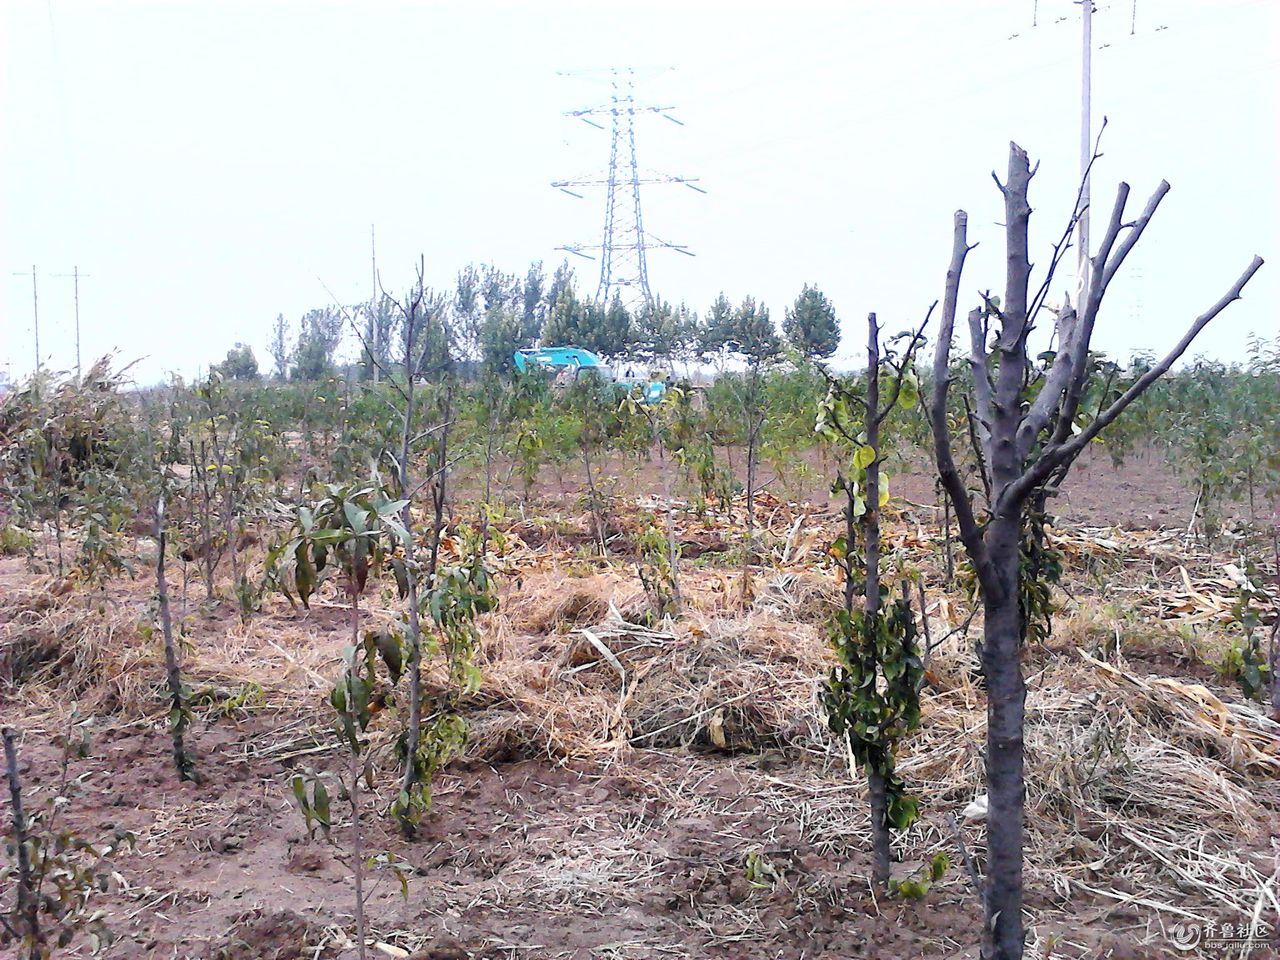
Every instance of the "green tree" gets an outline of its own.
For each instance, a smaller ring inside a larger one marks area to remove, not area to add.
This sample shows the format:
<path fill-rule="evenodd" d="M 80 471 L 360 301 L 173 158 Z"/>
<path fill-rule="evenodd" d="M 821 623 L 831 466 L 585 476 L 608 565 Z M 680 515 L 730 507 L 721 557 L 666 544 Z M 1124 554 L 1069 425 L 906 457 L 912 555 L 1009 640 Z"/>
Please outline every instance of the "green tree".
<path fill-rule="evenodd" d="M 694 321 L 684 304 L 674 309 L 670 303 L 659 298 L 643 306 L 636 312 L 632 328 L 631 342 L 634 352 L 642 358 L 656 362 L 660 361 L 670 368 L 675 358 L 686 354 L 694 334 Z"/>
<path fill-rule="evenodd" d="M 602 323 L 591 328 L 593 335 L 588 348 L 606 357 L 617 358 L 624 356 L 629 352 L 633 344 L 632 316 L 616 293 L 614 298 L 601 313 Z"/>
<path fill-rule="evenodd" d="M 575 284 L 573 272 L 566 259 L 555 270 L 550 282 L 547 286 L 543 298 L 543 308 L 544 320 L 551 315 L 556 309 L 561 297 L 565 292 L 574 293 Z M 544 333 L 543 340 L 544 344 L 550 342 Z"/>
<path fill-rule="evenodd" d="M 868 367 L 861 380 L 837 377 L 824 370 L 830 388 L 819 408 L 816 431 L 837 453 L 838 470 L 833 488 L 845 496 L 845 532 L 830 549 L 844 577 L 844 604 L 829 620 L 829 635 L 838 659 L 823 695 L 830 729 L 847 742 L 851 755 L 866 773 L 871 814 L 874 880 L 886 891 L 891 890 L 891 828 L 906 829 L 917 817 L 919 807 L 896 772 L 897 746 L 902 737 L 920 724 L 920 690 L 925 672 L 916 645 L 916 629 L 905 572 L 882 562 L 881 507 L 889 501 L 885 457 L 896 447 L 897 422 L 919 402 L 913 357 L 921 342 L 919 331 L 910 338 L 901 354 L 881 339 L 875 314 L 868 315 Z M 901 583 L 901 599 L 893 600 L 895 578 Z"/>
<path fill-rule="evenodd" d="M 562 345 L 576 343 L 579 335 L 579 319 L 581 312 L 581 306 L 571 286 L 562 289 L 552 303 L 543 328 L 543 343 L 550 345 Z"/>
<path fill-rule="evenodd" d="M 274 363 L 274 375 L 277 380 L 283 381 L 287 378 L 290 356 L 288 346 L 288 325 L 282 314 L 278 315 L 273 325 L 269 347 L 269 351 Z"/>
<path fill-rule="evenodd" d="M 722 353 L 729 341 L 733 339 L 734 319 L 734 311 L 731 303 L 722 292 L 713 303 L 704 321 L 697 328 L 695 339 L 697 352 L 705 359 Z"/>
<path fill-rule="evenodd" d="M 228 351 L 225 359 L 222 363 L 213 365 L 211 373 L 221 375 L 224 379 L 254 381 L 260 378 L 258 363 L 251 347 L 237 342 L 234 347 Z"/>
<path fill-rule="evenodd" d="M 578 298 L 571 288 L 566 288 L 560 294 L 543 328 L 543 343 L 550 345 L 570 345 L 587 349 L 606 357 L 617 357 L 627 354 L 631 344 L 631 316 L 617 297 L 606 307 Z"/>
<path fill-rule="evenodd" d="M 540 336 L 548 308 L 544 295 L 546 291 L 546 280 L 542 262 L 538 261 L 530 265 L 521 289 L 521 316 L 520 337 L 521 345 L 528 346 L 536 342 Z"/>
<path fill-rule="evenodd" d="M 480 275 L 474 266 L 469 265 L 458 273 L 453 301 L 454 321 L 453 326 L 460 358 L 474 359 L 479 356 L 482 337 L 482 324 L 484 313 L 481 294 L 482 282 Z"/>
<path fill-rule="evenodd" d="M 730 350 L 743 356 L 752 367 L 776 359 L 782 350 L 781 340 L 771 320 L 768 308 L 747 296 L 733 314 L 728 338 L 725 345 Z"/>
<path fill-rule="evenodd" d="M 789 342 L 805 357 L 811 359 L 827 359 L 836 352 L 840 341 L 840 330 L 835 313 L 828 299 L 818 288 L 806 284 L 793 307 L 786 312 L 784 323 L 784 332 Z"/>
<path fill-rule="evenodd" d="M 331 306 L 308 311 L 301 320 L 296 352 L 293 375 L 294 379 L 310 382 L 320 380 L 332 374 L 338 349 L 341 343 L 344 320 L 343 312 Z"/>

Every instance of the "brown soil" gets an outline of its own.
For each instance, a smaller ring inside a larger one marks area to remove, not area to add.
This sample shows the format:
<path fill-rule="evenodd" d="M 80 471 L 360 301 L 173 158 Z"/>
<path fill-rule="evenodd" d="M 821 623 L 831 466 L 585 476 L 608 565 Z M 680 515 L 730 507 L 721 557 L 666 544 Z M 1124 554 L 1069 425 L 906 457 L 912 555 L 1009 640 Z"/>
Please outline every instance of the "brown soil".
<path fill-rule="evenodd" d="M 1093 527 L 1116 526 L 1131 530 L 1187 528 L 1196 500 L 1195 489 L 1175 472 L 1161 451 L 1150 449 L 1134 452 L 1117 465 L 1105 451 L 1091 448 L 1078 460 L 1058 497 L 1050 502 L 1050 509 L 1062 522 Z M 758 467 L 760 489 L 787 501 L 829 503 L 831 467 L 816 448 L 789 454 L 784 465 L 763 460 Z M 599 466 L 606 475 L 623 479 L 621 491 L 628 495 L 659 494 L 663 487 L 663 466 L 659 461 L 615 458 Z M 917 457 L 890 471 L 893 494 L 920 505 L 938 504 L 935 477 L 923 460 Z M 544 468 L 534 489 L 534 496 L 584 498 L 587 490 L 580 463 L 558 470 Z M 742 450 L 721 451 L 721 460 L 731 467 L 739 483 L 746 483 Z M 1224 505 L 1226 519 L 1247 519 L 1249 506 L 1243 500 Z M 1258 519 L 1273 516 L 1280 525 L 1280 506 L 1258 506 Z"/>
<path fill-rule="evenodd" d="M 981 909 L 964 870 L 957 863 L 921 902 L 877 897 L 868 885 L 870 866 L 859 814 L 844 813 L 818 825 L 807 820 L 820 798 L 838 796 L 860 811 L 860 789 L 836 758 L 760 738 L 751 749 L 633 748 L 615 741 L 575 754 L 523 733 L 495 748 L 493 737 L 438 777 L 432 810 L 414 841 L 405 842 L 383 817 L 390 795 L 368 805 L 363 821 L 366 850 L 390 852 L 406 866 L 408 897 L 388 872 L 375 873 L 367 908 L 373 957 L 462 958 L 646 958 L 977 957 Z M 330 674 L 346 628 L 341 610 L 321 607 L 308 615 L 270 601 L 260 620 L 289 660 L 256 675 L 268 689 L 266 703 L 220 715 L 205 708 L 190 733 L 203 783 L 180 783 L 173 774 L 164 707 L 152 686 L 99 722 L 91 755 L 70 765 L 81 787 L 65 815 L 65 825 L 91 841 L 122 827 L 137 835 L 137 847 L 116 857 L 117 880 L 95 903 L 109 912 L 117 938 L 111 958 L 354 958 L 349 816 L 339 799 L 332 837 L 308 837 L 288 785 L 295 771 L 336 767 L 323 690 L 304 675 L 314 663 Z M 1098 457 L 1080 466 L 1059 513 L 1081 524 L 1131 527 L 1185 526 L 1188 493 L 1157 458 L 1145 456 L 1117 471 Z M 1041 942 L 1060 937 L 1054 956 L 1147 957 L 1183 955 L 1135 943 L 1135 930 L 1150 930 L 1152 913 L 1124 899 L 1079 894 L 1063 900 L 1046 883 L 1032 883 L 1027 906 L 1038 917 Z M 511 621 L 540 663 L 560 660 L 570 627 L 598 623 L 607 611 L 585 577 L 578 581 L 558 568 L 538 575 L 558 578 L 549 603 L 539 606 L 516 570 L 506 590 Z M 59 779 L 59 709 L 18 690 L 0 691 L 3 719 L 24 726 L 20 775 L 33 807 L 49 798 Z M 1214 683 L 1213 669 L 1143 641 L 1125 651 L 1141 672 Z M 570 523 L 555 529 L 512 522 L 526 546 L 580 552 L 595 541 Z M 226 607 L 192 627 L 201 649 L 224 643 L 237 627 Z M 917 842 L 951 843 L 946 811 L 932 811 L 918 830 Z M 920 504 L 933 504 L 933 486 L 923 474 L 906 474 L 896 492 Z M 29 584 L 20 561 L 0 558 L 0 594 Z M 688 535 L 690 547 L 713 558 L 728 546 L 715 531 Z M 477 727 L 505 722 L 482 696 L 470 718 Z M 145 608 L 148 586 L 137 582 L 120 603 Z M 633 582 L 613 593 L 620 607 L 638 600 Z M 18 624 L 13 607 L 0 603 L 0 629 Z M 656 480 L 655 466 L 640 464 L 634 481 Z M 1257 800 L 1272 812 L 1280 807 L 1275 790 Z M 1037 668 L 1062 652 L 1036 651 Z M 287 674 L 291 693 L 276 702 Z M 922 863 L 894 867 L 904 877 Z M 82 944 L 64 955 L 88 955 Z M 815 476 L 809 492 L 824 494 Z M 8 827 L 7 794 L 0 809 Z"/>

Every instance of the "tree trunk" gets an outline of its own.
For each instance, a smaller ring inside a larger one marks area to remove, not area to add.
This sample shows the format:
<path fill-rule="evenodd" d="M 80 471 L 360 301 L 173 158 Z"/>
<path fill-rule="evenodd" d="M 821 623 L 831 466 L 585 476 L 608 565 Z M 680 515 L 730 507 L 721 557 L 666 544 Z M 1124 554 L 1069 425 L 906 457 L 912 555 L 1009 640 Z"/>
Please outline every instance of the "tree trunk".
<path fill-rule="evenodd" d="M 942 491 L 943 503 L 944 529 L 945 567 L 946 586 L 950 589 L 953 585 L 955 568 L 954 559 L 954 543 L 952 534 L 951 511 L 951 502 L 949 494 L 944 490 Z"/>
<path fill-rule="evenodd" d="M 164 497 L 158 500 L 156 524 L 157 556 L 156 578 L 158 603 L 164 644 L 168 687 L 171 701 L 171 725 L 173 757 L 180 779 L 198 783 L 199 779 L 191 759 L 186 753 L 183 736 L 185 706 L 176 646 L 173 638 L 166 572 L 166 553 L 167 547 L 164 514 Z"/>
<path fill-rule="evenodd" d="M 1272 628 L 1269 645 L 1270 691 L 1271 715 L 1273 720 L 1280 722 L 1280 618 L 1278 618 Z"/>
<path fill-rule="evenodd" d="M 875 625 L 881 611 L 880 570 L 881 549 L 880 536 L 880 465 L 881 461 L 879 411 L 880 407 L 879 358 L 879 330 L 874 313 L 868 316 L 868 364 L 866 385 L 865 424 L 867 443 L 875 453 L 874 459 L 867 465 L 865 491 L 866 509 L 862 519 L 865 555 L 864 613 L 866 626 L 862 640 L 862 653 L 865 669 L 874 677 L 877 667 L 876 651 L 873 646 Z M 887 788 L 884 774 L 868 765 L 867 774 L 873 844 L 875 882 L 883 889 L 887 889 L 891 871 L 891 841 L 887 813 Z"/>
<path fill-rule="evenodd" d="M 597 494 L 589 452 L 589 442 L 584 439 L 580 441 L 580 446 L 588 488 L 592 521 L 594 525 L 596 537 L 602 559 L 608 557 L 606 533 L 605 527 L 599 507 Z"/>
<path fill-rule="evenodd" d="M 355 911 L 358 957 L 362 960 L 366 958 L 366 940 L 364 907 L 365 903 L 363 887 L 364 873 L 364 857 L 360 810 L 360 786 L 361 774 L 359 758 L 359 742 L 352 745 L 349 766 L 351 784 L 349 792 L 352 812 L 352 844 L 354 883 L 356 902 Z M 351 629 L 353 646 L 359 647 L 359 597 L 353 576 L 349 586 L 351 593 Z"/>
<path fill-rule="evenodd" d="M 682 599 L 679 580 L 679 551 L 675 528 L 675 516 L 673 494 L 673 476 L 676 466 L 674 459 L 664 458 L 663 475 L 666 506 L 668 561 L 671 572 L 672 601 L 674 608 L 673 612 L 677 617 L 682 609 Z M 661 450 L 663 446 L 656 414 L 652 424 L 654 442 Z"/>
<path fill-rule="evenodd" d="M 747 422 L 748 426 L 745 499 L 747 534 L 743 563 L 742 598 L 744 604 L 750 601 L 752 594 L 751 575 L 756 553 L 754 505 L 758 439 L 760 429 L 757 392 L 759 373 L 758 367 L 753 363 L 748 379 L 747 396 Z"/>
<path fill-rule="evenodd" d="M 988 699 L 987 766 L 988 810 L 988 857 L 985 902 L 987 925 L 983 938 L 983 956 L 989 960 L 1019 960 L 1023 955 L 1025 933 L 1022 918 L 1024 814 L 1025 789 L 1023 743 L 1025 688 L 1021 662 L 1023 628 L 1018 589 L 1020 557 L 1018 518 L 992 520 L 987 540 L 999 589 L 983 589 L 985 623 L 982 659 Z"/>
<path fill-rule="evenodd" d="M 30 959 L 37 960 L 41 955 L 38 917 L 39 903 L 34 886 L 27 831 L 28 827 L 23 806 L 16 745 L 19 734 L 15 728 L 5 726 L 0 733 L 3 739 L 7 776 L 12 808 L 13 830 L 13 842 L 16 847 L 18 871 L 15 914 L 20 925 L 26 927 L 25 935 L 30 937 Z"/>
<path fill-rule="evenodd" d="M 404 549 L 406 575 L 409 641 L 408 676 L 408 712 L 405 745 L 406 755 L 401 784 L 401 793 L 411 796 L 417 782 L 416 759 L 420 742 L 421 710 L 421 627 L 419 613 L 419 587 L 416 566 L 416 546 L 414 538 L 411 502 L 406 502 L 401 511 L 401 524 L 408 534 Z M 411 365 L 414 336 L 412 330 L 407 337 L 405 368 L 408 373 L 397 480 L 401 499 L 412 501 L 411 475 L 409 469 L 414 423 L 415 388 Z M 415 834 L 415 825 L 407 809 L 398 819 L 401 831 L 407 839 Z M 412 316 L 407 322 L 414 323 Z"/>

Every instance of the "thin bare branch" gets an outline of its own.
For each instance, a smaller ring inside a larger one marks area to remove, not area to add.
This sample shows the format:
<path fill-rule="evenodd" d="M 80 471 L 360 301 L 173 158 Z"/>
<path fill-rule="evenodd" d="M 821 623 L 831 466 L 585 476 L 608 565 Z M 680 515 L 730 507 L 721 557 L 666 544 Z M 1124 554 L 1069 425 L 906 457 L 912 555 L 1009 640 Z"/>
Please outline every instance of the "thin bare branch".
<path fill-rule="evenodd" d="M 1078 191 L 1072 214 L 1061 236 L 1054 246 L 1050 264 L 1040 287 L 1031 302 L 1029 309 L 1029 322 L 1034 326 L 1035 320 L 1044 304 L 1057 270 L 1066 254 L 1071 248 L 1070 241 L 1082 216 L 1090 207 L 1084 198 L 1094 164 L 1101 158 L 1100 143 L 1108 123 L 1105 115 L 1095 141 L 1093 153 L 1079 181 Z"/>
<path fill-rule="evenodd" d="M 950 380 L 949 363 L 960 283 L 965 260 L 971 248 L 967 242 L 967 213 L 959 209 L 954 215 L 952 254 L 947 273 L 941 318 L 933 365 L 933 392 L 929 413 L 934 440 L 935 455 L 940 477 L 955 510 L 961 538 L 977 564 L 985 564 L 985 548 L 969 495 L 954 459 L 947 419 L 947 397 Z"/>
<path fill-rule="evenodd" d="M 976 418 L 978 430 L 977 434 L 985 452 L 989 454 L 990 426 L 992 421 L 993 399 L 988 358 L 986 347 L 987 327 L 983 320 L 983 309 L 975 308 L 967 315 L 970 342 L 969 361 L 972 375 L 974 379 L 974 393 L 977 404 Z"/>
<path fill-rule="evenodd" d="M 1104 429 L 1118 417 L 1135 400 L 1171 368 L 1205 327 L 1231 303 L 1241 298 L 1243 289 L 1264 262 L 1261 257 L 1255 256 L 1250 264 L 1225 294 L 1205 312 L 1198 317 L 1181 339 L 1166 356 L 1138 379 L 1115 401 L 1095 418 L 1090 424 L 1069 440 L 1047 446 L 1042 456 L 1012 484 L 1001 493 L 1001 506 L 1017 503 L 1045 480 L 1056 467 L 1071 461 Z"/>
<path fill-rule="evenodd" d="M 1017 451 L 1020 460 L 1025 461 L 1037 436 L 1049 425 L 1071 383 L 1074 370 L 1074 339 L 1077 333 L 1077 314 L 1069 304 L 1058 320 L 1059 348 L 1038 395 L 1019 426 L 1017 437 Z"/>
<path fill-rule="evenodd" d="M 342 304 L 318 275 L 317 280 L 330 296 L 334 304 L 343 315 L 354 334 L 361 344 L 373 364 L 407 403 L 409 398 L 402 388 L 396 383 L 387 368 L 382 365 L 376 356 L 374 351 L 362 334 L 354 317 L 346 306 Z"/>
<path fill-rule="evenodd" d="M 923 332 L 928 323 L 933 311 L 937 305 L 936 300 L 929 308 L 921 325 L 915 331 L 904 353 L 900 364 L 895 365 L 896 373 L 889 398 L 875 417 L 876 424 L 881 424 L 897 405 L 903 380 L 911 365 L 912 360 L 917 350 L 923 341 Z"/>

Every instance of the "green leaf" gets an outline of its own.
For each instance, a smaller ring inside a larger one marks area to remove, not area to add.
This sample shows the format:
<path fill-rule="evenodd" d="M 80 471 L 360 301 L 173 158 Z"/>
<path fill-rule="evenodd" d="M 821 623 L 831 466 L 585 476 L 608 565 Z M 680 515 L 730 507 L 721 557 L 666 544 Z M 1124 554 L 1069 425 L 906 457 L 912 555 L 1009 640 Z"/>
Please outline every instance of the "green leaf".
<path fill-rule="evenodd" d="M 313 791 L 313 807 L 318 821 L 327 828 L 331 825 L 330 812 L 330 802 L 328 793 L 322 781 L 316 779 Z"/>
<path fill-rule="evenodd" d="M 389 516 L 382 519 L 383 524 L 392 530 L 400 541 L 406 545 L 410 544 L 411 538 L 407 529 L 394 517 Z"/>
<path fill-rule="evenodd" d="M 929 886 L 927 882 L 908 879 L 897 882 L 894 886 L 897 893 L 902 896 L 908 899 L 917 900 L 923 899 L 928 892 Z"/>
<path fill-rule="evenodd" d="M 897 403 L 902 409 L 909 410 L 915 408 L 919 401 L 919 390 L 917 378 L 914 373 L 909 373 L 903 377 Z"/>
<path fill-rule="evenodd" d="M 929 866 L 929 876 L 930 880 L 935 882 L 941 880 L 947 870 L 950 866 L 950 860 L 947 854 L 943 851 L 938 851 L 931 860 Z"/>
<path fill-rule="evenodd" d="M 343 510 L 347 520 L 352 530 L 358 534 L 364 533 L 368 529 L 367 522 L 367 514 L 365 510 L 356 504 L 346 500 L 343 505 Z"/>
<path fill-rule="evenodd" d="M 874 462 L 876 458 L 876 451 L 869 445 L 862 445 L 854 452 L 853 463 L 858 469 L 864 470 Z"/>
<path fill-rule="evenodd" d="M 380 631 L 374 635 L 374 641 L 379 652 L 387 666 L 393 684 L 398 683 L 403 671 L 403 650 L 399 637 L 389 631 Z"/>

